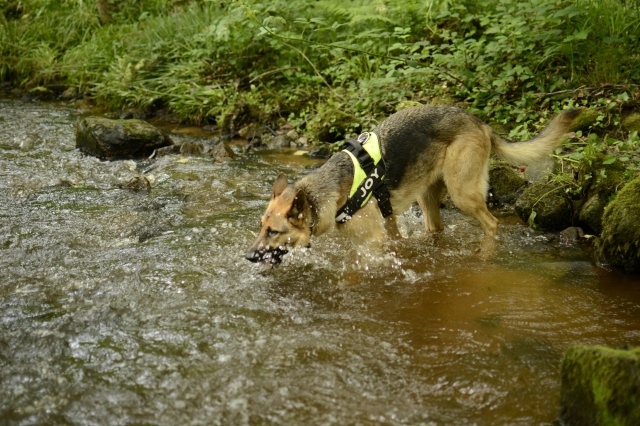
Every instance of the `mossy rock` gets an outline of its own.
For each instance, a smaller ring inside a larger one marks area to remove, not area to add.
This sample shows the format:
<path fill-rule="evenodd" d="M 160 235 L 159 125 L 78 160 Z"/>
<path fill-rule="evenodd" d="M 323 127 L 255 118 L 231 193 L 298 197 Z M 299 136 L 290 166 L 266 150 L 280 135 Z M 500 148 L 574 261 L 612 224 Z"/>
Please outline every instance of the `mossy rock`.
<path fill-rule="evenodd" d="M 629 273 L 636 273 L 640 271 L 640 176 L 627 184 L 618 193 L 615 199 L 605 209 L 602 221 L 603 227 L 601 236 L 597 241 L 597 250 L 600 260 L 615 267 L 622 269 Z"/>
<path fill-rule="evenodd" d="M 624 118 L 622 122 L 622 128 L 627 131 L 631 132 L 632 131 L 640 132 L 640 114 L 636 113 L 633 113 Z"/>
<path fill-rule="evenodd" d="M 619 350 L 598 346 L 572 346 L 564 355 L 561 366 L 561 419 L 565 425 L 588 425 L 601 426 L 610 425 L 623 426 L 640 425 L 640 348 L 628 350 Z"/>
<path fill-rule="evenodd" d="M 617 192 L 627 179 L 625 175 L 626 169 L 625 165 L 618 161 L 608 164 L 604 164 L 605 158 L 605 154 L 600 154 L 589 163 L 585 162 L 582 164 L 578 172 L 578 181 L 584 192 L 588 198 L 597 193 L 602 194 L 608 197 Z"/>
<path fill-rule="evenodd" d="M 604 164 L 605 155 L 599 155 L 589 164 L 585 162 L 581 166 L 578 175 L 578 183 L 583 188 L 582 193 L 582 201 L 577 203 L 576 211 L 579 211 L 578 220 L 596 233 L 602 232 L 602 218 L 606 206 L 611 198 L 624 184 L 627 180 L 625 173 L 626 170 L 623 164 L 617 161 L 611 164 Z"/>
<path fill-rule="evenodd" d="M 499 204 L 509 204 L 514 202 L 523 191 L 526 186 L 527 182 L 524 178 L 517 173 L 509 166 L 503 163 L 493 163 L 489 171 L 490 193 L 491 200 Z"/>
<path fill-rule="evenodd" d="M 78 121 L 76 128 L 76 147 L 85 153 L 96 156 L 102 159 L 111 160 L 129 158 L 141 158 L 149 156 L 157 149 L 173 145 L 171 138 L 163 132 L 148 123 L 141 120 L 117 120 L 95 117 L 88 117 Z"/>
<path fill-rule="evenodd" d="M 534 211 L 535 213 L 533 221 L 536 226 L 545 231 L 560 231 L 572 225 L 573 221 L 573 207 L 562 186 L 552 182 L 543 183 L 535 182 L 526 188 L 516 201 L 515 206 L 515 210 L 518 215 L 523 221 L 528 222 Z"/>
<path fill-rule="evenodd" d="M 598 234 L 602 232 L 602 218 L 606 207 L 608 203 L 608 199 L 604 194 L 596 193 L 591 196 L 581 208 L 579 214 L 579 221 L 593 231 Z"/>
<path fill-rule="evenodd" d="M 231 147 L 225 142 L 221 141 L 214 147 L 211 153 L 212 157 L 217 161 L 225 162 L 230 161 L 235 159 L 235 154 Z"/>
<path fill-rule="evenodd" d="M 591 126 L 597 122 L 600 113 L 594 109 L 581 108 L 581 112 L 575 120 L 572 127 L 574 131 L 581 130 L 588 130 Z"/>

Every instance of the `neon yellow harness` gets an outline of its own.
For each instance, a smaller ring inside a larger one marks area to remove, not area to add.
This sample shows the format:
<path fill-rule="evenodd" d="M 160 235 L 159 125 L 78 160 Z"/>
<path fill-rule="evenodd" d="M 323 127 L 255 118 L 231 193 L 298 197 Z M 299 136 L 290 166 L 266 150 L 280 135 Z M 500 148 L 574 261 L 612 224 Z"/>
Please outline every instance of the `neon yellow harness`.
<path fill-rule="evenodd" d="M 378 206 L 384 218 L 393 213 L 390 201 L 390 194 L 384 183 L 385 165 L 383 160 L 378 136 L 374 132 L 360 134 L 357 140 L 346 140 L 344 151 L 349 155 L 354 165 L 354 176 L 350 194 L 345 205 L 338 210 L 335 220 L 339 223 L 344 223 L 351 219 L 353 214 L 368 203 L 372 195 L 378 200 Z"/>
<path fill-rule="evenodd" d="M 368 175 L 354 154 L 350 151 L 345 149 L 344 151 L 347 152 L 352 160 L 354 167 L 354 177 L 349 197 L 354 195 L 361 183 L 366 179 Z M 375 166 L 383 158 L 381 153 L 377 135 L 374 133 L 369 133 L 369 138 L 362 146 L 367 152 L 373 160 Z M 361 206 L 364 206 L 369 200 L 372 194 L 370 192 Z"/>

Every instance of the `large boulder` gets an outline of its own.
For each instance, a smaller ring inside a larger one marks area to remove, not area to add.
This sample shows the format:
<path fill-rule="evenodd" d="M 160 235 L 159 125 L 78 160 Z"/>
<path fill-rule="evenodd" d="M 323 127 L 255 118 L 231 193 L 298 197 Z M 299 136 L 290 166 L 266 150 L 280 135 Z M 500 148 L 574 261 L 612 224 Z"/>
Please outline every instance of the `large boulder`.
<path fill-rule="evenodd" d="M 561 366 L 561 419 L 565 425 L 589 425 L 598 426 L 603 425 L 631 426 L 640 425 L 640 348 L 628 350 L 619 350 L 596 346 L 573 346 L 565 353 Z"/>
<path fill-rule="evenodd" d="M 560 231 L 572 225 L 573 219 L 573 207 L 562 186 L 549 182 L 545 183 L 535 182 L 526 188 L 515 204 L 515 210 L 519 217 L 526 222 L 530 222 L 533 218 L 533 224 L 545 231 Z"/>
<path fill-rule="evenodd" d="M 640 176 L 627 184 L 618 193 L 615 199 L 605 209 L 602 221 L 603 227 L 601 236 L 597 241 L 597 249 L 600 259 L 604 262 L 630 273 L 640 272 Z"/>
<path fill-rule="evenodd" d="M 76 126 L 76 147 L 86 153 L 103 159 L 110 160 L 130 158 L 142 158 L 151 155 L 156 149 L 172 145 L 174 143 L 169 136 L 145 121 L 135 119 L 129 120 L 117 120 L 95 117 L 88 117 L 79 121 Z"/>

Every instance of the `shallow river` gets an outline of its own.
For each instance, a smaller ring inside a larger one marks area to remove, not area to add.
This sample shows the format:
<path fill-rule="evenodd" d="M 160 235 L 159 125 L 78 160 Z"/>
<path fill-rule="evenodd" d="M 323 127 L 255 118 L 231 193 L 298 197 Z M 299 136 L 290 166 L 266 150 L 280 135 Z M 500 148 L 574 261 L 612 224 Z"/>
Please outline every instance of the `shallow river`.
<path fill-rule="evenodd" d="M 376 259 L 357 255 L 347 242 L 333 235 L 316 239 L 313 248 L 288 254 L 280 268 L 265 270 L 246 261 L 243 254 L 256 236 L 258 222 L 278 170 L 298 177 L 320 163 L 288 152 L 254 151 L 226 164 L 203 158 L 168 156 L 152 161 L 102 162 L 75 151 L 74 123 L 85 113 L 70 106 L 0 100 L 0 424 L 23 425 L 58 424 L 240 425 L 247 424 L 324 425 L 522 425 L 553 424 L 559 412 L 559 366 L 563 352 L 572 344 L 640 345 L 640 281 L 593 265 L 585 248 L 564 245 L 553 235 L 536 233 L 513 217 L 501 217 L 498 250 L 492 261 L 479 261 L 476 251 L 482 233 L 476 223 L 452 209 L 442 212 L 447 229 L 436 238 L 428 238 L 421 230 L 422 219 L 412 211 L 401 218 L 401 229 L 407 237 L 389 255 Z M 124 183 L 144 174 L 153 184 L 150 192 L 122 189 Z M 208 135 L 175 127 L 175 139 L 201 141 Z"/>

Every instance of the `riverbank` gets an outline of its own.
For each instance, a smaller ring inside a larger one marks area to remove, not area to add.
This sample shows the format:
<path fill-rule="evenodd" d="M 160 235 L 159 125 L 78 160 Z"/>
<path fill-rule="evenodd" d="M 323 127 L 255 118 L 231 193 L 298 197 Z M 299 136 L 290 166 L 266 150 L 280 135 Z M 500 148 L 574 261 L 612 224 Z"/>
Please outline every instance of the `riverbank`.
<path fill-rule="evenodd" d="M 266 4 L 258 1 L 199 2 L 158 0 L 131 3 L 122 1 L 72 2 L 56 1 L 12 2 L 0 0 L 0 82 L 11 86 L 26 96 L 75 98 L 82 95 L 111 110 L 132 110 L 142 115 L 161 113 L 184 122 L 215 125 L 231 133 L 251 122 L 269 123 L 272 127 L 284 120 L 321 142 L 332 142 L 373 126 L 377 121 L 409 103 L 448 102 L 462 105 L 486 121 L 507 125 L 510 138 L 527 139 L 554 113 L 571 105 L 592 108 L 603 116 L 594 127 L 621 139 L 620 122 L 638 106 L 640 75 L 640 8 L 636 3 L 606 0 L 558 1 L 471 1 L 455 6 L 443 0 L 424 5 L 416 2 L 353 2 L 348 5 L 329 1 L 312 3 L 278 0 Z"/>

